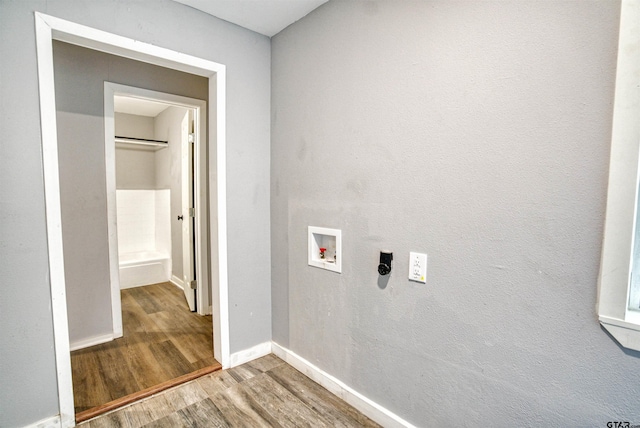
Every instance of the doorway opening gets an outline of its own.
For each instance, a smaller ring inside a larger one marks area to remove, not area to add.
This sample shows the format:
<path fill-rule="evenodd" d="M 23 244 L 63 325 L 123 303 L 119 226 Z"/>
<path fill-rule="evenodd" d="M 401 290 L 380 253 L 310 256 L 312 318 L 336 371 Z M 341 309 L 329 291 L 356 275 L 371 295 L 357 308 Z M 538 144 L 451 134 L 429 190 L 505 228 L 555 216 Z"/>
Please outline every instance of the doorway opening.
<path fill-rule="evenodd" d="M 106 82 L 104 99 L 106 172 L 112 304 L 113 334 L 106 343 L 80 349 L 72 344 L 72 364 L 76 421 L 82 421 L 110 409 L 182 382 L 197 372 L 213 371 L 222 367 L 213 355 L 213 332 L 207 263 L 207 206 L 199 201 L 206 196 L 206 169 L 203 161 L 206 157 L 206 101 Z"/>
<path fill-rule="evenodd" d="M 226 186 L 225 113 L 226 109 L 225 78 L 226 71 L 224 65 L 102 31 L 36 12 L 35 18 L 41 121 L 42 151 L 50 280 L 60 418 L 61 427 L 73 426 L 75 422 L 72 382 L 64 264 L 65 256 L 63 245 L 60 196 L 55 82 L 54 82 L 52 41 L 57 40 L 100 51 L 208 78 L 208 96 L 213 110 L 208 119 L 209 137 L 206 144 L 210 149 L 207 163 L 209 190 L 208 198 L 210 233 L 208 243 L 212 251 L 210 255 L 211 283 L 210 294 L 213 308 L 215 352 L 216 359 L 226 368 L 230 362 L 229 339 L 229 316 L 227 271 Z"/>
<path fill-rule="evenodd" d="M 208 219 L 214 217 L 207 211 L 206 172 L 206 105 L 205 101 L 128 86 L 105 82 L 104 111 L 108 226 L 113 327 L 115 337 L 122 336 L 122 318 L 120 300 L 120 288 L 169 281 L 182 288 L 190 310 L 201 315 L 211 315 L 212 302 L 208 265 Z M 153 209 L 143 203 L 141 197 L 153 201 Z M 146 274 L 163 281 L 147 280 Z M 131 113 L 150 112 L 145 116 Z"/>

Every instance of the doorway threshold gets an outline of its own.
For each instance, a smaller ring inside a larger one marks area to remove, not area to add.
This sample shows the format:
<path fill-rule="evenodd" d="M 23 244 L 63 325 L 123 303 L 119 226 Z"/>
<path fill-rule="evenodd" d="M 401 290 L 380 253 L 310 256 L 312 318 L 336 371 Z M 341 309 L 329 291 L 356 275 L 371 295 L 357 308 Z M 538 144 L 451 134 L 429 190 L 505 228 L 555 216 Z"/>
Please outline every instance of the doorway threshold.
<path fill-rule="evenodd" d="M 96 407 L 80 412 L 76 414 L 76 423 L 80 423 L 135 402 L 159 393 L 171 388 L 188 382 L 198 378 L 222 369 L 222 365 L 219 363 L 209 366 L 176 378 L 117 399 Z"/>

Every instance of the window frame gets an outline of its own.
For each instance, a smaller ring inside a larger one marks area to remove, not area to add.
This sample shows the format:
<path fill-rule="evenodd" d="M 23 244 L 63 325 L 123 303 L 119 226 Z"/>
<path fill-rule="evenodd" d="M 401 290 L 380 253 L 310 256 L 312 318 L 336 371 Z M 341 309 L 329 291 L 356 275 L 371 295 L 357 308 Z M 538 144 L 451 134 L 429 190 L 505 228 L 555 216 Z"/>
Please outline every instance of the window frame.
<path fill-rule="evenodd" d="M 629 310 L 629 295 L 633 258 L 636 222 L 638 211 L 638 192 L 640 152 L 640 0 L 622 0 L 621 5 L 620 31 L 616 80 L 607 204 L 600 271 L 598 282 L 598 295 L 597 310 L 600 323 L 623 347 L 640 351 L 640 317 L 636 310 Z"/>

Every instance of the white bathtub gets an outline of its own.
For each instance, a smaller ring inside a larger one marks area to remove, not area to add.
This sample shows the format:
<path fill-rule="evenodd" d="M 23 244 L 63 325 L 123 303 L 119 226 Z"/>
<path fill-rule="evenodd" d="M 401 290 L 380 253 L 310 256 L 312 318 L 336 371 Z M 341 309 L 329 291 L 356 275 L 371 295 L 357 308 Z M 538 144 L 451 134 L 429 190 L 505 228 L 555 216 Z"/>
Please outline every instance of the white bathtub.
<path fill-rule="evenodd" d="M 120 288 L 123 289 L 164 282 L 169 281 L 171 276 L 171 261 L 168 255 L 157 252 L 146 251 L 142 252 L 128 253 L 119 255 L 119 266 Z"/>

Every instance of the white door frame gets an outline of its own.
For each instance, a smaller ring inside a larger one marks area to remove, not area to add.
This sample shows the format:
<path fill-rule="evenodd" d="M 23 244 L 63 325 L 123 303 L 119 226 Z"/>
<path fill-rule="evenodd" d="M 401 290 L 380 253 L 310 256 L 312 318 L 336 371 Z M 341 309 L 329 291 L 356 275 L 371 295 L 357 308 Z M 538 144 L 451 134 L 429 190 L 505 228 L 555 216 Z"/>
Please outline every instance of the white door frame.
<path fill-rule="evenodd" d="M 54 74 L 52 40 L 58 40 L 84 47 L 205 77 L 209 80 L 209 147 L 210 234 L 211 255 L 212 303 L 214 314 L 214 356 L 225 368 L 229 366 L 229 338 L 226 203 L 226 69 L 224 65 L 64 20 L 40 13 L 35 11 L 35 20 L 43 165 L 49 267 L 60 417 L 62 427 L 74 426 L 75 422 L 66 298 L 62 235 Z"/>
<path fill-rule="evenodd" d="M 191 288 L 191 283 L 197 275 L 197 260 L 194 260 L 194 241 L 194 233 L 198 233 L 198 226 L 191 219 L 191 209 L 200 197 L 195 196 L 198 188 L 195 182 L 199 177 L 194 166 L 198 161 L 198 140 L 193 146 L 189 137 L 192 120 L 195 128 L 197 124 L 192 110 L 187 110 L 181 122 L 181 134 L 179 162 L 181 166 L 181 198 L 180 203 L 182 216 L 182 220 L 180 224 L 182 256 L 182 276 L 181 280 L 184 295 L 190 310 L 196 309 L 200 314 L 203 303 L 208 304 L 200 300 L 201 295 Z M 196 282 L 196 288 L 203 286 L 200 282 Z M 201 301 L 198 306 L 197 301 Z"/>
<path fill-rule="evenodd" d="M 197 298 L 200 303 L 197 312 L 201 315 L 208 315 L 209 304 L 201 304 L 208 301 L 207 290 L 209 286 L 209 279 L 207 259 L 207 205 L 201 201 L 206 201 L 206 147 L 204 143 L 206 139 L 206 113 L 207 103 L 201 100 L 104 81 L 104 105 L 105 157 L 108 219 L 109 261 L 110 268 L 113 334 L 114 338 L 122 337 L 123 331 L 119 277 L 117 225 L 116 182 L 115 135 L 115 121 L 114 96 L 119 95 L 140 99 L 160 102 L 164 104 L 195 110 L 195 161 L 194 175 L 196 220 L 195 225 L 196 234 L 195 238 L 196 256 L 194 261 L 196 276 L 199 280 L 197 286 Z"/>

